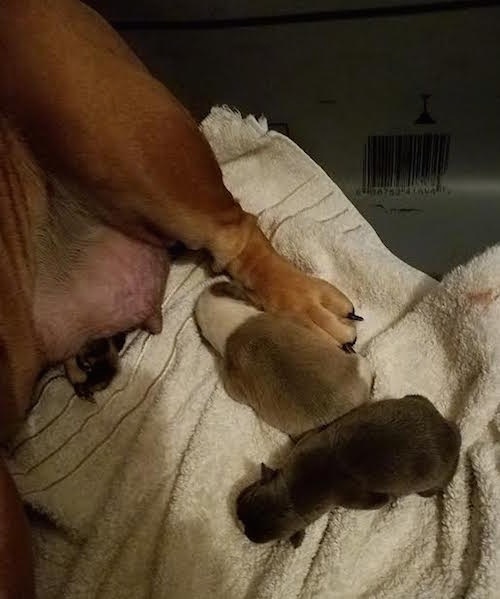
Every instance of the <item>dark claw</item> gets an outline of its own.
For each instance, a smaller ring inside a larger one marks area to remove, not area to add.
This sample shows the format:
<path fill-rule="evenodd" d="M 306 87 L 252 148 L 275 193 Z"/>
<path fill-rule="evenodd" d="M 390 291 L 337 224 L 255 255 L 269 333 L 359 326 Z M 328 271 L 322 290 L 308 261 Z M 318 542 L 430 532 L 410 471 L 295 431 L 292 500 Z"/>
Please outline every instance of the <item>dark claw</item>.
<path fill-rule="evenodd" d="M 356 312 L 352 311 L 347 316 L 348 319 L 355 321 L 364 321 L 364 318 L 354 313 Z"/>
<path fill-rule="evenodd" d="M 354 343 L 354 342 L 352 343 L 346 343 L 342 345 L 342 349 L 347 353 L 356 353 L 353 347 Z"/>

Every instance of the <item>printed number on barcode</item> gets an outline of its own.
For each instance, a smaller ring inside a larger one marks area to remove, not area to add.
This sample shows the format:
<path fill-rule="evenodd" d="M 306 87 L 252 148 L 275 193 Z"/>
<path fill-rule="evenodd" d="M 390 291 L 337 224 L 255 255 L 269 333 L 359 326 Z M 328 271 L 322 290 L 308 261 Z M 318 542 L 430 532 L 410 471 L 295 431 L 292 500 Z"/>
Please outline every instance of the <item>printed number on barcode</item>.
<path fill-rule="evenodd" d="M 369 136 L 364 150 L 363 169 L 363 192 L 367 193 L 380 189 L 416 190 L 422 187 L 430 188 L 434 191 L 442 191 L 442 178 L 446 171 L 448 166 L 450 143 L 450 134 L 428 134 L 382 136 Z"/>

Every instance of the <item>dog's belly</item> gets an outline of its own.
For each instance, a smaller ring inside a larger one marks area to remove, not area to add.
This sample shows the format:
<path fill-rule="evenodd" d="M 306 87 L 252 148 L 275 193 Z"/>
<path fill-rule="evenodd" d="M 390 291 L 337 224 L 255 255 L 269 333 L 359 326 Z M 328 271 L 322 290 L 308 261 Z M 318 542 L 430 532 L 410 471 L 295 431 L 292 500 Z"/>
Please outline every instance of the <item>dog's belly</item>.
<path fill-rule="evenodd" d="M 54 363 L 60 362 L 76 354 L 88 340 L 112 336 L 118 332 L 143 327 L 157 332 L 161 325 L 161 303 L 169 267 L 168 253 L 164 250 L 130 238 L 113 229 L 99 225 L 98 231 L 92 230 L 91 241 L 86 240 L 82 247 L 67 247 L 67 256 L 61 256 L 57 263 L 52 256 L 47 264 L 45 260 L 37 275 L 34 307 L 35 325 L 39 337 L 42 341 L 47 362 Z"/>

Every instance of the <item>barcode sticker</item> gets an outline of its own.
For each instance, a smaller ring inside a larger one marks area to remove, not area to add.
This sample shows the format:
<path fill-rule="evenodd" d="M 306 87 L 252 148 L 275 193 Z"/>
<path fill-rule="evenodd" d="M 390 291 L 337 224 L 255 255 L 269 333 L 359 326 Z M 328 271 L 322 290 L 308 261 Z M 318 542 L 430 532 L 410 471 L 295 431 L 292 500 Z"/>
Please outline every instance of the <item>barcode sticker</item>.
<path fill-rule="evenodd" d="M 450 147 L 450 134 L 441 134 L 429 133 L 425 134 L 385 135 L 369 136 L 364 148 L 362 193 L 384 192 L 390 190 L 397 193 L 425 191 L 431 193 L 443 191 L 442 177 L 447 172 Z"/>

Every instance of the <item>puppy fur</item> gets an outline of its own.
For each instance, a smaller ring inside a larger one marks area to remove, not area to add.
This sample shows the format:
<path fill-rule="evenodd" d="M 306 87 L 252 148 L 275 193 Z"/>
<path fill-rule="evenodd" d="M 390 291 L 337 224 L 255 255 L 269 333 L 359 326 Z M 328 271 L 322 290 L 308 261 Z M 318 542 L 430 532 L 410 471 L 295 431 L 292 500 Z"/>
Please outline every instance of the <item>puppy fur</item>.
<path fill-rule="evenodd" d="M 248 302 L 243 291 L 231 283 L 218 283 L 203 292 L 197 303 L 196 317 L 203 335 L 222 358 L 222 372 L 227 392 L 236 400 L 249 406 L 266 422 L 296 438 L 308 430 L 330 422 L 368 399 L 373 377 L 369 364 L 362 356 L 342 351 L 334 342 L 316 334 L 295 321 L 280 315 L 264 313 L 258 310 Z"/>
<path fill-rule="evenodd" d="M 289 539 L 296 545 L 302 541 L 304 528 L 336 505 L 352 509 L 378 509 L 395 498 L 415 493 L 428 497 L 444 489 L 453 477 L 458 463 L 461 441 L 457 427 L 443 417 L 428 399 L 416 394 L 399 399 L 391 399 L 365 404 L 352 410 L 337 420 L 304 436 L 295 447 L 281 469 L 274 471 L 263 464 L 260 480 L 243 490 L 237 499 L 237 514 L 244 527 L 246 536 L 253 542 L 262 543 L 277 539 Z"/>

